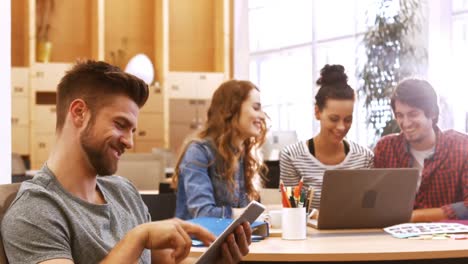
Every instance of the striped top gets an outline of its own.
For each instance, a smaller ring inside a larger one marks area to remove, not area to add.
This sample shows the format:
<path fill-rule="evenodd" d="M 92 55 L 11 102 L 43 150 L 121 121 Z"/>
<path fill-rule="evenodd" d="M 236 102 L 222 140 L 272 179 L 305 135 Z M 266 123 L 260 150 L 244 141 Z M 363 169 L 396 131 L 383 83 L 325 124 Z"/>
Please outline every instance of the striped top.
<path fill-rule="evenodd" d="M 285 186 L 297 186 L 302 176 L 304 187 L 312 186 L 314 190 L 314 195 L 312 203 L 312 207 L 318 209 L 320 202 L 324 171 L 330 169 L 348 169 L 371 168 L 373 165 L 373 152 L 369 149 L 354 142 L 346 140 L 350 147 L 350 149 L 344 160 L 340 163 L 335 165 L 326 165 L 322 163 L 310 153 L 306 141 L 301 141 L 286 147 L 280 152 L 280 177 Z"/>

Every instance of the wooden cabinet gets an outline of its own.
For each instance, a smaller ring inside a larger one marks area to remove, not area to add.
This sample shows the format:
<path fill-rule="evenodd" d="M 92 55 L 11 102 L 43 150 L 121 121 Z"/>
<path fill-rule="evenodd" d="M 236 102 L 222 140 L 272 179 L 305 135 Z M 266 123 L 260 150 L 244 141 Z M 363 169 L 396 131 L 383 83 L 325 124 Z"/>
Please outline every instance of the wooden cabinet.
<path fill-rule="evenodd" d="M 29 90 L 28 81 L 29 69 L 25 67 L 13 67 L 11 72 L 12 88 L 12 95 L 11 99 L 12 105 L 11 128 L 12 140 L 12 152 L 24 155 L 29 155 L 29 145 L 30 141 L 29 130 L 30 115 L 29 104 Z"/>
<path fill-rule="evenodd" d="M 32 169 L 39 169 L 47 159 L 49 151 L 50 151 L 52 146 L 55 141 L 56 121 L 56 91 L 40 90 L 34 90 L 32 95 L 33 101 L 31 105 L 31 119 L 30 123 L 31 139 L 31 161 Z M 54 87 L 59 83 L 55 84 L 50 84 Z"/>
<path fill-rule="evenodd" d="M 159 86 L 151 85 L 149 88 L 149 96 L 147 101 L 141 110 L 141 112 L 146 113 L 155 113 L 153 112 L 159 113 L 163 113 L 164 111 L 164 99 L 162 90 Z"/>
<path fill-rule="evenodd" d="M 61 79 L 64 75 L 73 65 L 69 63 L 39 63 L 35 62 L 31 65 L 30 72 L 30 85 L 31 95 L 30 93 L 31 102 L 30 106 L 31 112 L 30 119 L 31 151 L 30 156 L 32 169 L 39 169 L 47 159 L 50 150 L 55 141 L 56 121 L 56 95 L 57 87 Z"/>
<path fill-rule="evenodd" d="M 200 127 L 198 126 L 193 126 L 193 124 L 181 123 L 172 122 L 170 125 L 171 129 L 170 142 L 170 148 L 171 152 L 176 154 L 176 156 L 180 154 L 183 147 L 188 140 L 194 136 L 195 136 L 197 131 Z"/>
<path fill-rule="evenodd" d="M 42 104 L 35 104 L 33 113 L 32 126 L 34 133 L 43 133 L 54 134 L 56 127 L 56 105 L 54 104 L 40 103 Z"/>
<path fill-rule="evenodd" d="M 156 148 L 163 148 L 164 146 L 163 141 L 161 140 L 138 140 L 135 145 L 134 150 L 134 152 L 139 153 L 149 153 L 153 152 L 153 149 Z"/>
<path fill-rule="evenodd" d="M 28 83 L 29 79 L 28 77 L 29 73 L 29 68 L 25 67 L 12 67 L 11 74 L 12 90 L 12 97 L 28 97 L 29 95 L 29 87 Z"/>
<path fill-rule="evenodd" d="M 13 96 L 12 99 L 12 114 L 11 121 L 12 125 L 24 126 L 28 126 L 29 124 L 29 108 L 28 106 L 29 102 L 29 98 L 24 96 Z"/>
<path fill-rule="evenodd" d="M 134 152 L 142 152 L 151 153 L 153 148 L 162 148 L 165 146 L 164 142 L 165 138 L 164 127 L 164 103 L 162 91 L 158 86 L 151 85 L 150 88 L 150 93 L 147 102 L 141 110 L 138 119 L 138 124 L 134 139 Z"/>
<path fill-rule="evenodd" d="M 170 148 L 173 153 L 178 153 L 186 140 L 195 134 L 202 126 L 206 119 L 210 101 L 209 99 L 170 99 L 169 111 L 170 115 L 170 125 L 169 123 L 170 131 Z"/>
<path fill-rule="evenodd" d="M 159 126 L 162 122 L 163 117 L 162 113 L 149 113 L 141 112 L 138 118 L 138 125 L 135 136 L 136 140 L 163 140 L 163 135 L 162 130 Z"/>
<path fill-rule="evenodd" d="M 224 80 L 224 73 L 194 72 L 170 72 L 166 81 L 169 104 L 169 135 L 170 149 L 175 153 L 179 152 L 180 148 L 188 137 L 192 136 L 203 124 L 206 120 L 208 110 L 213 92 L 215 91 Z"/>
<path fill-rule="evenodd" d="M 29 126 L 20 126 L 12 124 L 12 151 L 13 153 L 17 153 L 21 155 L 30 155 L 30 145 L 29 147 L 30 141 L 30 137 L 29 132 L 30 134 Z"/>
<path fill-rule="evenodd" d="M 79 58 L 89 58 L 105 60 L 123 67 L 136 53 L 144 53 L 154 62 L 157 80 L 162 84 L 168 72 L 219 72 L 228 77 L 230 72 L 231 20 L 231 10 L 232 0 L 139 0 L 135 1 L 121 0 L 83 0 L 79 1 L 54 1 L 54 8 L 50 16 L 50 25 L 47 36 L 52 44 L 50 63 L 70 63 Z M 12 60 L 14 66 L 28 66 L 36 61 L 36 40 L 39 35 L 36 24 L 36 8 L 38 0 L 14 0 L 12 4 Z"/>
<path fill-rule="evenodd" d="M 163 84 L 167 94 L 166 98 L 168 107 L 167 121 L 168 129 L 169 146 L 172 152 L 177 153 L 185 140 L 198 130 L 205 119 L 211 96 L 214 91 L 223 81 L 228 79 L 230 75 L 230 48 L 232 36 L 230 30 L 230 6 L 233 2 L 229 0 L 201 0 L 197 1 L 183 0 L 169 1 L 168 31 L 169 35 L 167 45 L 168 54 L 167 61 L 168 65 Z"/>
<path fill-rule="evenodd" d="M 229 75 L 230 67 L 230 43 L 232 36 L 230 33 L 230 6 L 232 1 L 228 0 L 170 0 L 168 3 L 168 21 L 167 26 L 168 38 L 166 47 L 168 51 L 168 71 L 173 72 L 220 72 Z"/>
<path fill-rule="evenodd" d="M 31 146 L 32 149 L 31 154 L 31 163 L 32 169 L 40 169 L 44 163 L 47 159 L 52 148 L 55 142 L 55 134 L 51 133 L 37 133 L 33 135 L 33 139 Z"/>
<path fill-rule="evenodd" d="M 207 99 L 211 98 L 213 93 L 225 79 L 224 73 L 206 72 L 170 72 L 167 76 L 166 81 L 166 85 L 169 99 Z"/>
<path fill-rule="evenodd" d="M 31 85 L 31 89 L 33 92 L 42 91 L 47 91 L 56 92 L 57 86 L 62 78 L 66 72 L 71 69 L 72 65 L 71 63 L 33 63 L 31 67 L 30 81 Z"/>
<path fill-rule="evenodd" d="M 13 0 L 15 1 L 10 1 L 11 5 L 11 59 L 12 67 L 29 67 L 29 28 L 33 18 L 29 16 L 29 0 Z M 27 82 L 28 78 L 23 80 Z M 13 68 L 11 73 L 13 74 Z"/>
<path fill-rule="evenodd" d="M 79 58 L 94 58 L 98 57 L 100 35 L 102 31 L 99 25 L 99 20 L 103 11 L 103 0 L 81 0 L 79 1 L 54 1 L 53 9 L 49 16 L 50 20 L 50 25 L 47 31 L 47 39 L 52 43 L 50 61 L 52 63 L 70 63 Z M 12 66 L 32 66 L 36 61 L 36 40 L 38 35 L 36 23 L 36 9 L 38 1 L 34 0 L 12 0 Z"/>
<path fill-rule="evenodd" d="M 135 1 L 121 0 L 106 1 L 102 0 L 56 1 L 52 15 L 49 36 L 52 46 L 50 60 L 47 64 L 36 61 L 36 40 L 38 35 L 36 24 L 36 0 L 14 0 L 12 4 L 12 65 L 29 67 L 25 82 L 30 89 L 26 94 L 29 99 L 29 120 L 30 150 L 33 168 L 42 162 L 42 151 L 51 145 L 50 140 L 43 140 L 55 132 L 55 117 L 53 105 L 50 101 L 40 103 L 37 99 L 44 99 L 44 93 L 55 93 L 56 86 L 66 70 L 78 59 L 104 60 L 123 68 L 132 57 L 139 53 L 145 53 L 154 64 L 156 82 L 151 87 L 150 96 L 146 104 L 140 111 L 139 126 L 135 135 L 135 148 L 130 151 L 147 152 L 153 147 L 169 147 L 170 131 L 169 107 L 171 99 L 185 99 L 208 100 L 221 81 L 228 79 L 230 72 L 231 35 L 230 8 L 233 0 L 139 0 Z M 17 119 L 22 113 L 15 108 L 12 121 Z M 16 134 L 29 134 L 23 131 Z M 13 93 L 25 93 L 19 90 Z"/>

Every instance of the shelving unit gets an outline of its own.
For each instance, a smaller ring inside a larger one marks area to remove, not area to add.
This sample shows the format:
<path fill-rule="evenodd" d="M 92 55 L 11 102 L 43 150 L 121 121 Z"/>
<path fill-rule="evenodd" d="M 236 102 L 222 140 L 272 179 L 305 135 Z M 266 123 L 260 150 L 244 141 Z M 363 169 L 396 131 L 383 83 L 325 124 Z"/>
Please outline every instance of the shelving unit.
<path fill-rule="evenodd" d="M 55 102 L 43 102 L 44 96 L 49 97 L 55 93 L 56 86 L 65 71 L 78 59 L 87 59 L 104 60 L 123 68 L 131 57 L 139 53 L 145 53 L 154 64 L 156 83 L 151 86 L 150 98 L 140 112 L 138 129 L 135 134 L 135 152 L 148 152 L 155 147 L 169 147 L 170 137 L 169 106 L 168 85 L 164 82 L 169 75 L 176 76 L 181 72 L 194 72 L 203 75 L 215 75 L 222 80 L 228 79 L 230 69 L 230 55 L 229 10 L 233 0 L 138 0 L 134 1 L 120 0 L 105 1 L 101 0 L 56 1 L 51 20 L 50 39 L 53 45 L 49 64 L 36 62 L 36 0 L 14 0 L 12 4 L 12 67 L 28 67 L 29 76 L 28 80 L 30 119 L 29 125 L 30 137 L 30 152 L 33 169 L 37 169 L 45 159 L 43 153 L 48 153 L 54 137 L 55 121 L 48 124 L 41 122 L 46 118 L 55 120 L 53 109 Z M 205 89 L 197 85 L 188 83 L 186 89 Z M 205 94 L 210 94 L 214 87 L 209 87 Z"/>
<path fill-rule="evenodd" d="M 184 0 L 169 1 L 169 71 L 174 72 L 216 72 L 229 73 L 229 49 L 230 45 L 229 22 L 230 22 L 229 15 L 230 1 L 226 0 L 200 0 L 196 1 Z"/>
<path fill-rule="evenodd" d="M 212 95 L 215 89 L 224 81 L 224 77 L 223 73 L 209 72 L 170 72 L 167 76 L 166 80 L 167 90 L 167 96 L 169 103 L 169 123 L 170 137 L 169 135 L 170 148 L 173 153 L 178 153 L 187 136 L 192 135 L 201 127 L 206 119 Z"/>
<path fill-rule="evenodd" d="M 29 148 L 30 140 L 29 129 L 30 125 L 29 96 L 28 73 L 29 69 L 25 67 L 14 67 L 12 70 L 12 96 L 11 100 L 12 104 L 12 115 L 11 119 L 12 133 L 12 151 L 21 155 L 29 155 L 30 151 L 30 146 Z"/>
<path fill-rule="evenodd" d="M 25 67 L 29 66 L 29 42 L 28 38 L 29 34 L 29 21 L 30 19 L 28 15 L 28 0 L 16 0 L 11 2 L 11 17 L 12 21 L 11 34 L 11 53 L 12 67 Z"/>
<path fill-rule="evenodd" d="M 230 47 L 231 43 L 230 24 L 230 13 L 232 1 L 226 0 L 203 0 L 197 1 L 179 0 L 177 1 L 170 1 L 169 10 L 168 64 L 168 72 L 166 72 L 165 86 L 168 115 L 165 120 L 167 120 L 169 147 L 173 153 L 179 153 L 186 137 L 194 134 L 202 125 L 206 119 L 206 114 L 208 110 L 212 93 L 223 81 L 229 79 L 230 69 Z"/>

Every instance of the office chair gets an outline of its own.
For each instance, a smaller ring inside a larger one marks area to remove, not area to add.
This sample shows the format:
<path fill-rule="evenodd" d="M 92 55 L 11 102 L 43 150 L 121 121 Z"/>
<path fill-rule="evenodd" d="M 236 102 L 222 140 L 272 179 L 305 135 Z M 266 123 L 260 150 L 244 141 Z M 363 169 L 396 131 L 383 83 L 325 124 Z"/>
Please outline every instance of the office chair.
<path fill-rule="evenodd" d="M 279 187 L 280 175 L 280 171 L 279 162 L 280 161 L 277 160 L 273 161 L 265 161 L 265 164 L 268 168 L 268 172 L 266 176 L 265 183 L 264 181 L 265 188 L 269 188 L 278 189 Z"/>
<path fill-rule="evenodd" d="M 141 194 L 141 196 L 146 205 L 151 216 L 151 220 L 154 221 L 162 220 L 172 218 L 175 216 L 176 202 L 176 193 L 162 193 L 158 194 Z"/>
<path fill-rule="evenodd" d="M 19 154 L 15 153 L 12 153 L 12 160 L 11 158 L 12 164 L 12 175 L 15 176 L 25 176 L 26 174 L 26 167 L 24 162 L 22 158 Z"/>
<path fill-rule="evenodd" d="M 0 224 L 6 212 L 12 202 L 16 196 L 17 193 L 19 189 L 20 185 L 19 183 L 14 183 L 16 184 L 10 184 L 0 185 Z M 3 245 L 3 242 L 0 233 L 0 264 L 8 264 L 8 261 L 6 257 Z"/>

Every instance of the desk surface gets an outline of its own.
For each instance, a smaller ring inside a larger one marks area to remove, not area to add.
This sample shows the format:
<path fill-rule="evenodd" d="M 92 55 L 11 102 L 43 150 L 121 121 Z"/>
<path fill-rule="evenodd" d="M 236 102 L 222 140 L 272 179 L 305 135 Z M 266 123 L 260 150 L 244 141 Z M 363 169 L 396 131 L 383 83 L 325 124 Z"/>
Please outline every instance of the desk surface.
<path fill-rule="evenodd" d="M 242 260 L 249 261 L 363 261 L 433 259 L 456 258 L 468 257 L 468 240 L 455 240 L 451 239 L 443 240 L 418 240 L 400 239 L 394 238 L 380 229 L 352 230 L 337 230 L 321 231 L 309 228 L 307 239 L 295 241 L 282 240 L 281 237 L 270 237 L 262 241 L 253 243 L 250 247 L 250 253 Z M 192 248 L 190 256 L 195 257 L 200 255 L 206 248 Z"/>

